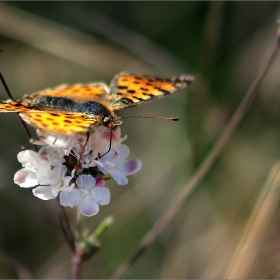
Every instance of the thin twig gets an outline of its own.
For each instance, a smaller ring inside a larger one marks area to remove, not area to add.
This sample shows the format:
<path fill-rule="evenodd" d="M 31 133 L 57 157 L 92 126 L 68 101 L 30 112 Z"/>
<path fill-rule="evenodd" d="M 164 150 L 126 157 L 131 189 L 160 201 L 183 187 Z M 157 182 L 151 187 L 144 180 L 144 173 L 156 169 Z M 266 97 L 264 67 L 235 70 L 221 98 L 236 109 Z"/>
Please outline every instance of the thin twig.
<path fill-rule="evenodd" d="M 75 241 L 72 234 L 72 231 L 68 217 L 65 212 L 65 210 L 58 201 L 59 209 L 60 209 L 59 218 L 59 223 L 62 231 L 67 243 L 72 251 L 75 255 L 76 249 Z"/>
<path fill-rule="evenodd" d="M 72 259 L 72 268 L 71 279 L 80 279 L 81 277 L 81 266 L 82 264 L 83 252 L 79 246 L 77 246 L 75 254 Z"/>
<path fill-rule="evenodd" d="M 183 204 L 202 180 L 220 154 L 234 132 L 237 126 L 246 112 L 254 98 L 260 85 L 275 59 L 279 51 L 280 35 L 278 32 L 277 43 L 264 68 L 255 80 L 240 104 L 220 136 L 204 160 L 192 176 L 185 185 L 166 211 L 158 220 L 153 227 L 142 240 L 139 247 L 134 254 L 131 259 L 123 264 L 112 277 L 114 279 L 123 277 L 129 271 L 131 267 L 162 231 L 170 222 L 181 208 Z"/>

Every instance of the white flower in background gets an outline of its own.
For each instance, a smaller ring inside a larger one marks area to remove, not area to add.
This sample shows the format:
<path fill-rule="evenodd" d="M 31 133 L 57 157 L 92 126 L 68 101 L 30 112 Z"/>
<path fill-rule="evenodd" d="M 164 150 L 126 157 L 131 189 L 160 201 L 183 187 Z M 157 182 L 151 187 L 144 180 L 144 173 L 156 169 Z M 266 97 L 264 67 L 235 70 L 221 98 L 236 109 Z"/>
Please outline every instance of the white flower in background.
<path fill-rule="evenodd" d="M 138 160 L 125 160 L 129 154 L 129 148 L 121 143 L 126 137 L 121 138 L 120 127 L 112 131 L 99 128 L 89 136 L 88 143 L 85 136 L 77 134 L 69 137 L 58 135 L 53 135 L 37 130 L 40 141 L 32 141 L 33 144 L 40 145 L 41 147 L 38 153 L 30 150 L 23 151 L 18 154 L 18 160 L 22 164 L 23 168 L 17 172 L 14 177 L 14 182 L 20 186 L 25 188 L 34 187 L 33 194 L 37 197 L 43 200 L 55 199 L 59 194 L 60 205 L 72 207 L 78 206 L 79 211 L 86 216 L 92 216 L 98 213 L 99 209 L 99 205 L 107 205 L 110 201 L 110 192 L 108 188 L 103 187 L 105 182 L 104 178 L 105 174 L 109 174 L 120 185 L 124 185 L 128 183 L 127 175 L 130 175 L 138 171 L 141 167 L 141 162 Z M 109 152 L 108 151 L 111 140 L 111 148 Z"/>

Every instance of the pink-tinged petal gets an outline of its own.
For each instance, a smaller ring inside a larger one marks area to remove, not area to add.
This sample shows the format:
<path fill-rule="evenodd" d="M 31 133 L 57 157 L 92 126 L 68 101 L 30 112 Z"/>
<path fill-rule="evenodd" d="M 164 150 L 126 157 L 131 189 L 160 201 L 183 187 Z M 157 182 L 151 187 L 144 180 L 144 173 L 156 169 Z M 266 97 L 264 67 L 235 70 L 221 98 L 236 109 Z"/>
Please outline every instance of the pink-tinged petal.
<path fill-rule="evenodd" d="M 25 167 L 30 170 L 36 172 L 38 167 L 39 159 L 40 161 L 39 155 L 35 152 L 31 150 L 24 150 L 26 151 L 22 151 L 17 155 L 18 161 L 23 165 L 21 166 Z"/>
<path fill-rule="evenodd" d="M 117 183 L 119 185 L 126 185 L 128 183 L 128 179 L 125 176 L 125 175 L 118 171 L 113 170 L 109 170 L 109 172 L 110 174 Z"/>
<path fill-rule="evenodd" d="M 94 186 L 99 187 L 104 186 L 105 182 L 104 178 L 100 177 L 98 178 L 96 178 L 96 185 Z"/>
<path fill-rule="evenodd" d="M 93 188 L 95 186 L 96 182 L 95 178 L 90 175 L 85 175 L 83 174 L 79 176 L 78 177 L 76 181 L 76 185 L 77 184 L 80 190 L 84 190 Z"/>
<path fill-rule="evenodd" d="M 51 191 L 51 187 L 49 186 L 40 186 L 32 190 L 33 194 L 40 199 L 44 200 L 48 200 L 56 198 L 52 193 Z"/>
<path fill-rule="evenodd" d="M 90 199 L 81 199 L 78 207 L 80 212 L 84 215 L 89 217 L 97 214 L 99 210 L 99 207 L 97 203 L 93 200 L 89 198 Z"/>
<path fill-rule="evenodd" d="M 15 184 L 17 184 L 21 187 L 26 188 L 33 187 L 39 184 L 38 180 L 36 177 L 36 173 L 33 172 L 25 168 L 24 168 L 20 170 L 16 172 L 16 173 L 14 176 L 14 180 Z"/>
<path fill-rule="evenodd" d="M 139 160 L 127 160 L 125 161 L 124 161 L 122 165 L 124 174 L 126 175 L 130 175 L 135 173 L 141 169 L 142 165 L 141 161 Z"/>
<path fill-rule="evenodd" d="M 121 162 L 126 159 L 129 154 L 129 150 L 128 146 L 124 145 L 125 144 L 121 144 L 115 149 L 118 151 L 119 155 L 119 162 Z"/>
<path fill-rule="evenodd" d="M 91 198 L 95 200 L 99 205 L 105 205 L 109 204 L 110 200 L 110 192 L 108 188 L 102 187 L 95 187 L 92 191 L 92 193 Z"/>
<path fill-rule="evenodd" d="M 80 200 L 80 191 L 77 189 L 73 189 L 70 191 L 65 191 L 60 193 L 60 204 L 65 207 L 68 206 L 72 208 L 75 206 L 77 206 Z"/>

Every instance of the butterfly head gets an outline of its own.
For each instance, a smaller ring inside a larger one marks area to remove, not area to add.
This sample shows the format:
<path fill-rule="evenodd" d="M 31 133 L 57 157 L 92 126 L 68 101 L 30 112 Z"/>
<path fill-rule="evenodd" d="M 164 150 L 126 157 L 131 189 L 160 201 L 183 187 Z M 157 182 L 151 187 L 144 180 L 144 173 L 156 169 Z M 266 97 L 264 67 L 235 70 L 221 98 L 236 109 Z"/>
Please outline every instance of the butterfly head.
<path fill-rule="evenodd" d="M 112 129 L 122 124 L 122 121 L 118 117 L 111 115 L 110 116 L 109 114 L 104 116 L 102 122 L 105 127 Z"/>

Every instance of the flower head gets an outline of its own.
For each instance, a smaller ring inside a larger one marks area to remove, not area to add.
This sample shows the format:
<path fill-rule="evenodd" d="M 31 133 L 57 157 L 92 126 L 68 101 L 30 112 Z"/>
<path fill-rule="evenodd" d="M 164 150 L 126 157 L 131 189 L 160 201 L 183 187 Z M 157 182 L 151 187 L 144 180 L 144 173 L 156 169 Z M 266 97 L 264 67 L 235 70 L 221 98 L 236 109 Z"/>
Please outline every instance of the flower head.
<path fill-rule="evenodd" d="M 110 193 L 108 188 L 103 187 L 105 182 L 104 178 L 105 174 L 110 175 L 120 186 L 128 183 L 127 175 L 137 172 L 141 167 L 141 162 L 138 160 L 125 160 L 129 154 L 129 149 L 126 145 L 121 144 L 127 137 L 121 138 L 120 127 L 111 131 L 105 128 L 94 131 L 87 140 L 85 136 L 77 134 L 69 137 L 42 132 L 38 130 L 39 141 L 33 141 L 33 144 L 40 145 L 41 147 L 38 153 L 30 150 L 23 151 L 18 154 L 18 160 L 22 164 L 23 168 L 17 172 L 14 177 L 14 182 L 20 186 L 25 188 L 34 187 L 33 194 L 37 197 L 43 200 L 53 199 L 59 196 L 61 206 L 77 207 L 81 213 L 86 216 L 92 216 L 98 213 L 99 209 L 99 205 L 107 205 L 110 201 Z M 108 151 L 111 140 L 111 148 L 109 152 Z"/>

